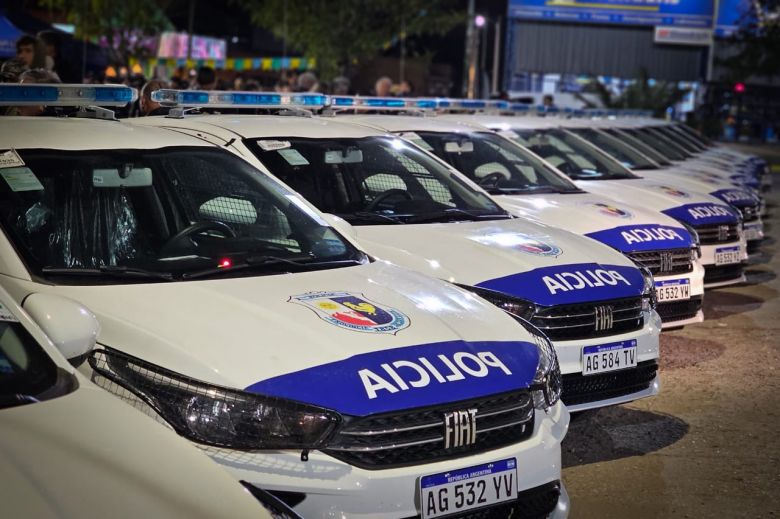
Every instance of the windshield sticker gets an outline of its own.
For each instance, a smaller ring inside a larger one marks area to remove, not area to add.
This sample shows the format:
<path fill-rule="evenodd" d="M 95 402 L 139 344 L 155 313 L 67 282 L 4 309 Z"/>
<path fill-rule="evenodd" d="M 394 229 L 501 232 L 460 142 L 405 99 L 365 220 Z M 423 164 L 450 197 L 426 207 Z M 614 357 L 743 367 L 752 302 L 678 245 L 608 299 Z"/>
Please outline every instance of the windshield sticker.
<path fill-rule="evenodd" d="M 8 310 L 1 302 L 0 305 L 0 321 L 11 322 L 19 322 L 15 315 Z"/>
<path fill-rule="evenodd" d="M 663 185 L 659 185 L 658 188 L 665 193 L 671 196 L 682 198 L 690 198 L 690 194 L 672 187 Z"/>
<path fill-rule="evenodd" d="M 526 341 L 480 341 L 470 342 L 456 340 L 436 343 L 422 344 L 363 353 L 347 358 L 267 379 L 248 386 L 245 391 L 296 400 L 326 407 L 345 414 L 359 416 L 467 400 L 493 394 L 526 388 L 531 384 L 539 361 L 538 346 Z"/>
<path fill-rule="evenodd" d="M 14 167 L 0 170 L 0 176 L 2 176 L 13 192 L 38 191 L 44 190 L 43 186 L 33 172 L 28 167 Z"/>
<path fill-rule="evenodd" d="M 633 214 L 627 210 L 619 208 L 615 206 L 609 204 L 601 203 L 591 203 L 590 205 L 598 210 L 602 214 L 613 217 L 624 218 L 628 219 L 633 217 Z"/>
<path fill-rule="evenodd" d="M 6 151 L 0 152 L 0 168 L 17 168 L 26 165 L 18 154 L 14 149 L 11 149 Z"/>
<path fill-rule="evenodd" d="M 380 305 L 369 300 L 359 293 L 343 292 L 313 292 L 289 297 L 289 302 L 305 306 L 314 311 L 316 315 L 326 322 L 348 330 L 372 333 L 387 333 L 395 335 L 401 330 L 410 326 L 410 318 L 396 309 Z"/>
<path fill-rule="evenodd" d="M 292 144 L 288 141 L 274 140 L 259 140 L 255 143 L 264 151 L 271 151 L 289 148 Z"/>
<path fill-rule="evenodd" d="M 276 151 L 291 165 L 294 166 L 304 166 L 310 164 L 308 160 L 296 150 L 291 148 L 289 149 L 281 149 Z"/>
<path fill-rule="evenodd" d="M 471 238 L 473 240 L 484 245 L 504 247 L 528 254 L 540 256 L 556 257 L 563 253 L 561 248 L 551 243 L 545 242 L 524 234 L 504 232 L 478 236 Z"/>

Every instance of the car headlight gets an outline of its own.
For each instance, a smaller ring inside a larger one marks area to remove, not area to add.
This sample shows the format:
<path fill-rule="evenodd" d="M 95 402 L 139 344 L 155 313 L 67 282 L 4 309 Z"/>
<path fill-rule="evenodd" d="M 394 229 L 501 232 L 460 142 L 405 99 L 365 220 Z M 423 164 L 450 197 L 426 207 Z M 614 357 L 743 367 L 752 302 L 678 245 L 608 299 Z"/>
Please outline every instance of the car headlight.
<path fill-rule="evenodd" d="M 93 351 L 89 358 L 89 364 L 95 372 L 130 391 L 152 408 L 179 434 L 198 443 L 233 449 L 300 449 L 304 450 L 322 448 L 341 422 L 341 416 L 334 411 L 303 403 L 226 388 L 193 379 L 110 348 Z"/>
<path fill-rule="evenodd" d="M 473 293 L 500 308 L 508 313 L 526 320 L 530 320 L 536 312 L 537 308 L 535 304 L 526 300 L 509 296 L 503 293 L 488 289 L 466 285 L 456 284 L 457 286 Z"/>
<path fill-rule="evenodd" d="M 691 236 L 693 240 L 694 244 L 691 255 L 691 260 L 694 261 L 699 258 L 701 258 L 701 244 L 699 235 L 697 231 L 691 226 L 683 222 L 678 222 L 688 231 Z"/>
<path fill-rule="evenodd" d="M 642 312 L 648 312 L 655 309 L 657 305 L 657 298 L 655 284 L 653 276 L 649 269 L 643 266 L 639 266 L 643 277 L 642 304 Z"/>

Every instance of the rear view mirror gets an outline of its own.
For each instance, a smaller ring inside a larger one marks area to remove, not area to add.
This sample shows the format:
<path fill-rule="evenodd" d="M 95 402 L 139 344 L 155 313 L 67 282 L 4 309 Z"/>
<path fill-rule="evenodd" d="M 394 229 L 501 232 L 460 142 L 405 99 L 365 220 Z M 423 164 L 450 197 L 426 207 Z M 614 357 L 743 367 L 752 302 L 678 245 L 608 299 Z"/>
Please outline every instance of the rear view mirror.
<path fill-rule="evenodd" d="M 457 142 L 451 141 L 445 143 L 444 151 L 448 153 L 469 153 L 474 151 L 474 145 L 472 141 L 467 141 Z"/>
<path fill-rule="evenodd" d="M 324 162 L 327 164 L 354 163 L 361 163 L 363 160 L 363 155 L 362 150 L 355 148 L 351 148 L 345 151 L 335 150 L 325 152 Z"/>
<path fill-rule="evenodd" d="M 257 220 L 257 210 L 251 202 L 245 199 L 228 197 L 217 197 L 206 202 L 199 207 L 199 215 L 205 219 L 216 220 L 228 223 L 241 224 L 245 225 L 254 224 Z"/>
<path fill-rule="evenodd" d="M 152 186 L 152 172 L 150 168 L 133 168 L 132 165 L 125 165 L 121 170 L 117 168 L 103 169 L 94 169 L 92 176 L 92 183 L 95 188 L 141 187 L 147 187 Z"/>
<path fill-rule="evenodd" d="M 82 305 L 73 300 L 57 295 L 41 293 L 34 293 L 24 300 L 23 308 L 44 332 L 68 361 L 76 367 L 82 363 L 93 349 L 100 331 L 100 325 L 92 312 Z"/>

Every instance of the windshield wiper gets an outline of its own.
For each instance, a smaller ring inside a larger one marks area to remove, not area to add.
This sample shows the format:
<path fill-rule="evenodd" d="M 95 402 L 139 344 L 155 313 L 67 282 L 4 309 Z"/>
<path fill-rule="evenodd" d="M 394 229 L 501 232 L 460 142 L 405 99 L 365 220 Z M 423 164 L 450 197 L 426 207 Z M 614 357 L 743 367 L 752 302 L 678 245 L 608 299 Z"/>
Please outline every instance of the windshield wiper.
<path fill-rule="evenodd" d="M 558 192 L 556 188 L 552 186 L 532 185 L 519 187 L 508 187 L 504 188 L 500 187 L 491 188 L 487 190 L 490 194 L 501 194 L 524 193 L 553 193 Z"/>
<path fill-rule="evenodd" d="M 359 211 L 354 213 L 337 215 L 351 223 L 354 222 L 368 222 L 384 224 L 403 224 L 404 222 L 396 217 L 365 211 Z"/>
<path fill-rule="evenodd" d="M 172 273 L 147 270 L 133 267 L 104 265 L 97 268 L 80 268 L 76 267 L 72 268 L 62 267 L 45 267 L 41 270 L 43 274 L 58 276 L 76 276 L 99 277 L 103 276 L 127 278 L 148 279 L 156 279 L 168 281 L 174 280 Z"/>
<path fill-rule="evenodd" d="M 449 221 L 460 220 L 479 221 L 487 219 L 499 219 L 513 218 L 507 213 L 494 213 L 482 215 L 478 215 L 462 209 L 456 208 L 449 208 L 440 211 L 413 216 L 406 219 L 405 223 L 411 224 L 416 223 L 444 222 Z"/>
<path fill-rule="evenodd" d="M 228 267 L 215 267 L 193 272 L 184 273 L 181 278 L 188 280 L 212 276 L 224 275 L 244 270 L 268 270 L 277 271 L 281 268 L 289 270 L 313 270 L 363 264 L 360 260 L 350 259 L 346 260 L 314 261 L 312 256 L 308 255 L 291 256 L 287 258 L 269 255 L 251 255 L 246 257 L 242 263 L 238 263 Z"/>

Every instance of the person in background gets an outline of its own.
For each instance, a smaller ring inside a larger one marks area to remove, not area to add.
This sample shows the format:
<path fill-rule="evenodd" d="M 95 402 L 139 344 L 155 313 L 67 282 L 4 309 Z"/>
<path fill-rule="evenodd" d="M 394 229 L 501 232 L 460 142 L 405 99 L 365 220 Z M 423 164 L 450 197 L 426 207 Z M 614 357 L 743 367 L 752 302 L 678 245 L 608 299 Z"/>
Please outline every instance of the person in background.
<path fill-rule="evenodd" d="M 46 55 L 45 48 L 42 41 L 34 36 L 27 34 L 20 36 L 16 42 L 16 48 L 17 58 L 23 61 L 28 69 L 44 69 L 46 65 Z"/>
<path fill-rule="evenodd" d="M 386 97 L 390 95 L 393 84 L 392 79 L 387 76 L 382 76 L 375 82 L 374 91 L 374 95 L 378 97 Z"/>
<path fill-rule="evenodd" d="M 405 80 L 400 83 L 396 88 L 396 95 L 400 97 L 410 97 L 414 96 L 414 84 L 409 80 Z"/>
<path fill-rule="evenodd" d="M 343 76 L 339 76 L 334 78 L 332 82 L 332 95 L 349 95 L 351 86 L 351 82 L 347 77 Z"/>
<path fill-rule="evenodd" d="M 215 69 L 205 66 L 198 69 L 195 82 L 194 89 L 199 90 L 215 90 L 217 86 L 217 79 Z"/>
<path fill-rule="evenodd" d="M 60 78 L 63 83 L 81 83 L 82 80 L 81 75 L 72 64 L 68 62 L 62 50 L 63 46 L 63 41 L 61 33 L 55 31 L 47 30 L 38 33 L 38 37 L 44 45 L 46 56 L 52 60 L 51 68 Z"/>
<path fill-rule="evenodd" d="M 146 116 L 167 115 L 170 109 L 162 106 L 157 102 L 152 100 L 152 94 L 153 92 L 161 89 L 168 88 L 167 84 L 161 80 L 153 79 L 144 84 L 140 91 L 139 102 L 140 116 Z"/>
<path fill-rule="evenodd" d="M 318 92 L 320 88 L 319 80 L 315 73 L 310 71 L 306 71 L 298 76 L 295 91 L 300 92 Z"/>
<path fill-rule="evenodd" d="M 28 69 L 24 61 L 18 58 L 13 58 L 4 62 L 0 68 L 0 82 L 5 83 L 18 83 L 22 73 Z"/>
<path fill-rule="evenodd" d="M 547 108 L 553 108 L 555 107 L 554 98 L 552 94 L 545 94 L 543 97 L 542 102 L 543 106 Z"/>

